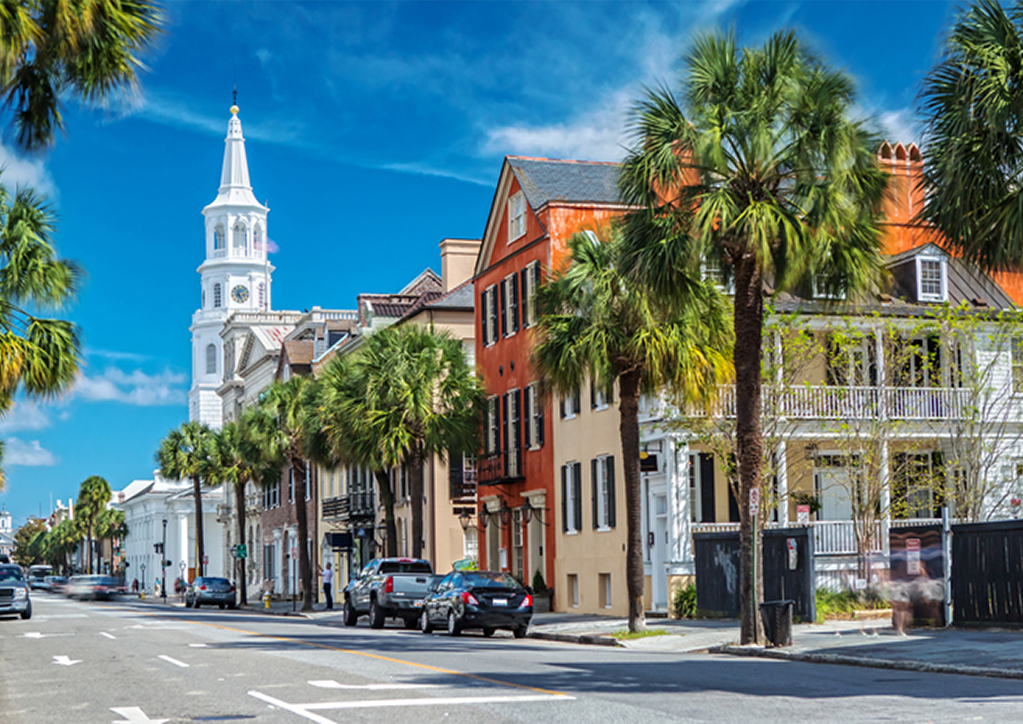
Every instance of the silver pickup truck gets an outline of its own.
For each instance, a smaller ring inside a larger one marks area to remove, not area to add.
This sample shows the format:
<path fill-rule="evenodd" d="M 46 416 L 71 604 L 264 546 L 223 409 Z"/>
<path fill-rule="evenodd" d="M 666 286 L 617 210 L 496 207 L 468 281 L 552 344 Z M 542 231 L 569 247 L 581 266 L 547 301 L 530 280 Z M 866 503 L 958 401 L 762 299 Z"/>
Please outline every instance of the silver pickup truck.
<path fill-rule="evenodd" d="M 350 582 L 344 590 L 344 624 L 353 627 L 360 615 L 368 614 L 371 628 L 382 628 L 387 617 L 401 617 L 409 629 L 415 627 L 419 619 L 422 603 L 427 594 L 428 587 L 433 578 L 433 568 L 427 560 L 408 558 L 383 558 L 374 560 L 366 565 L 358 577 Z"/>

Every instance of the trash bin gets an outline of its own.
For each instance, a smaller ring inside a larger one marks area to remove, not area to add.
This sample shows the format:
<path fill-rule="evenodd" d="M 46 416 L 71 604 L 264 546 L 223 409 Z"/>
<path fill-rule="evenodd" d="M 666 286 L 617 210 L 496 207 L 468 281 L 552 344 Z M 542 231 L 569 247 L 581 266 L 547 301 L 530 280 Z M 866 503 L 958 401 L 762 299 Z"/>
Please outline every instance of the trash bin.
<path fill-rule="evenodd" d="M 760 611 L 766 638 L 770 647 L 792 646 L 792 624 L 794 600 L 778 600 L 776 601 L 766 601 L 760 604 Z"/>

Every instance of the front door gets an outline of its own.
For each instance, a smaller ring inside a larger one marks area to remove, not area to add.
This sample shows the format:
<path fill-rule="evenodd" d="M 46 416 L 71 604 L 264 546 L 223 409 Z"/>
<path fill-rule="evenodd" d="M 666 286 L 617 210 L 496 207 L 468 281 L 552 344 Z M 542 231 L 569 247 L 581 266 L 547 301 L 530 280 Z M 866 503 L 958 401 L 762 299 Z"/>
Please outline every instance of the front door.
<path fill-rule="evenodd" d="M 657 494 L 653 496 L 653 509 L 654 513 L 652 531 L 654 535 L 654 540 L 651 552 L 652 597 L 651 606 L 652 610 L 667 610 L 668 605 L 667 596 L 666 563 L 667 547 L 667 495 Z"/>

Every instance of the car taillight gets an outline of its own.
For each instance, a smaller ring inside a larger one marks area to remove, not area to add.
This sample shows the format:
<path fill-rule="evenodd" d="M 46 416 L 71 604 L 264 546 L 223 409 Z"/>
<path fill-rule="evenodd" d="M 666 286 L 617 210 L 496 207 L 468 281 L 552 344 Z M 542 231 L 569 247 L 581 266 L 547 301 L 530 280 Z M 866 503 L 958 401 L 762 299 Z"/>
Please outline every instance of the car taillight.
<path fill-rule="evenodd" d="M 393 593 L 393 576 L 388 576 L 385 581 L 384 590 L 385 593 Z"/>
<path fill-rule="evenodd" d="M 206 586 L 205 585 L 201 585 L 199 589 L 205 591 L 206 590 Z"/>
<path fill-rule="evenodd" d="M 478 606 L 479 604 L 478 600 L 469 592 L 466 591 L 461 593 L 461 597 L 464 603 L 471 605 Z"/>
<path fill-rule="evenodd" d="M 235 586 L 233 585 L 231 585 L 229 593 L 230 592 L 235 592 L 236 590 Z"/>
<path fill-rule="evenodd" d="M 532 607 L 533 603 L 531 595 L 525 595 L 521 604 L 519 608 Z"/>

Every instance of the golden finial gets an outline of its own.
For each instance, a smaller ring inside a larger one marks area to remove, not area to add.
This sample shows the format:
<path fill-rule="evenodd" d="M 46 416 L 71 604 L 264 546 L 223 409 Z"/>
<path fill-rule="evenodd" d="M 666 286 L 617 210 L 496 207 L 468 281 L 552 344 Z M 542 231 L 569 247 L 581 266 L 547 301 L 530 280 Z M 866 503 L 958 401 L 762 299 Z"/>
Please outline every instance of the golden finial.
<path fill-rule="evenodd" d="M 229 109 L 232 115 L 237 115 L 239 111 L 237 104 L 237 88 L 235 85 L 232 95 L 232 105 Z"/>

